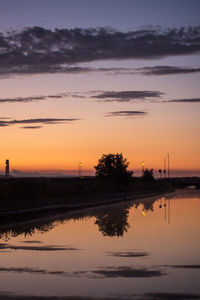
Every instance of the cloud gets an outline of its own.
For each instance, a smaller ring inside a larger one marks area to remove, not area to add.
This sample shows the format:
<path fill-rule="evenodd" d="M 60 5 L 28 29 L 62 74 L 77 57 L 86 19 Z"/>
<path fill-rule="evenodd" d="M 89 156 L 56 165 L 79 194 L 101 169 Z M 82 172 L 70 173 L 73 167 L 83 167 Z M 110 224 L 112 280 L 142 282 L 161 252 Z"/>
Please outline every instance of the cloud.
<path fill-rule="evenodd" d="M 117 75 L 137 74 L 139 72 L 135 70 L 137 69 L 129 68 L 121 68 L 123 67 L 115 68 L 96 68 L 92 67 L 74 66 L 70 66 L 61 64 L 61 65 L 52 66 L 46 65 L 48 66 L 39 65 L 41 66 L 35 66 L 23 65 L 19 67 L 15 67 L 8 69 L 3 68 L 1 69 L 0 67 L 0 77 L 3 78 L 7 78 L 14 75 L 22 75 L 47 74 L 45 73 L 52 74 L 73 74 L 71 75 L 90 73 L 105 73 Z"/>
<path fill-rule="evenodd" d="M 140 73 L 143 75 L 170 75 L 185 74 L 194 73 L 198 73 L 200 72 L 200 68 L 191 68 L 185 67 L 167 66 L 156 66 L 152 67 L 147 67 L 136 69 Z"/>
<path fill-rule="evenodd" d="M 79 120 L 81 119 L 71 118 L 39 118 L 37 119 L 32 119 L 14 120 L 0 120 L 0 127 L 15 125 L 22 124 L 56 124 L 60 124 L 72 122 Z M 27 127 L 31 127 L 33 126 L 29 126 Z"/>
<path fill-rule="evenodd" d="M 46 65 L 48 66 L 35 66 L 23 65 L 19 67 L 15 68 L 11 68 L 10 70 L 4 68 L 0 69 L 0 78 L 6 78 L 15 75 L 21 75 L 28 74 L 26 75 L 40 74 L 44 74 L 48 73 L 53 74 L 70 74 L 74 75 L 78 74 L 99 73 L 105 73 L 109 75 L 136 75 L 138 74 L 148 76 L 154 75 L 158 76 L 167 75 L 174 75 L 185 74 L 198 73 L 200 72 L 200 68 L 185 67 L 169 66 L 160 66 L 137 68 L 126 68 L 120 67 L 106 68 L 96 67 L 98 68 L 83 66 L 69 66 L 65 64 L 53 66 Z M 63 96 L 55 96 L 51 95 L 53 96 L 48 96 L 48 98 L 63 98 Z M 45 100 L 47 96 L 43 99 L 38 99 L 34 98 L 33 101 L 38 100 Z M 20 97 L 19 100 L 20 102 Z"/>
<path fill-rule="evenodd" d="M 117 111 L 113 112 L 109 112 L 109 113 L 104 116 L 106 117 L 139 117 L 146 116 L 147 114 L 147 112 L 143 111 Z"/>
<path fill-rule="evenodd" d="M 4 75 L 16 73 L 32 74 L 37 73 L 50 73 L 61 72 L 66 69 L 66 65 L 89 62 L 100 60 L 127 59 L 155 59 L 175 55 L 186 55 L 200 52 L 200 26 L 194 27 L 168 28 L 164 29 L 155 27 L 155 28 L 124 32 L 117 31 L 110 28 L 95 28 L 83 29 L 79 28 L 69 29 L 59 29 L 51 30 L 39 27 L 26 28 L 20 32 L 12 31 L 0 35 L 0 73 Z M 71 72 L 77 72 L 74 68 Z"/>
<path fill-rule="evenodd" d="M 9 103 L 18 102 L 26 102 L 39 101 L 44 100 L 47 98 L 44 96 L 36 96 L 34 97 L 25 97 L 9 98 L 0 98 L 0 103 L 11 102 Z"/>
<path fill-rule="evenodd" d="M 113 101 L 120 102 L 130 102 L 134 100 L 144 100 L 147 98 L 160 98 L 163 93 L 159 91 L 104 91 L 106 92 L 102 92 L 91 97 L 104 101 L 105 102 L 115 102 Z"/>
<path fill-rule="evenodd" d="M 162 102 L 172 103 L 170 102 L 174 103 L 172 102 L 181 103 L 199 103 L 200 102 L 200 98 L 188 98 L 184 99 L 176 99 L 164 101 Z"/>
<path fill-rule="evenodd" d="M 41 101 L 46 100 L 50 98 L 57 99 L 63 98 L 68 96 L 68 94 L 57 94 L 53 95 L 42 95 L 26 97 L 3 98 L 0 98 L 0 104 L 3 103 L 11 103 L 15 102 L 22 103 L 30 102 Z"/>
<path fill-rule="evenodd" d="M 79 98 L 77 99 L 86 98 L 97 99 L 98 101 L 107 102 L 129 102 L 137 100 L 143 100 L 148 99 L 152 100 L 152 98 L 159 98 L 165 93 L 163 93 L 159 91 L 89 91 L 87 92 L 75 92 L 63 93 L 48 95 L 40 95 L 25 97 L 0 98 L 0 104 L 7 103 L 24 103 L 37 102 L 51 99 L 74 98 Z M 6 119 L 4 118 L 0 118 L 1 121 L 1 119 Z"/>

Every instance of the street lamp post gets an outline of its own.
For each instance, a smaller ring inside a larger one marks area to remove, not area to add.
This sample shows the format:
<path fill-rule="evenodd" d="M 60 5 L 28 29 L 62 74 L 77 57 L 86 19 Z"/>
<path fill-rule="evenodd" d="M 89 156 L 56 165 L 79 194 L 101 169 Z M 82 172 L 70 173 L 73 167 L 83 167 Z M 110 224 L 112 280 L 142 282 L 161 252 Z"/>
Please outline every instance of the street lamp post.
<path fill-rule="evenodd" d="M 82 177 L 82 164 L 79 160 L 78 165 L 78 177 Z"/>

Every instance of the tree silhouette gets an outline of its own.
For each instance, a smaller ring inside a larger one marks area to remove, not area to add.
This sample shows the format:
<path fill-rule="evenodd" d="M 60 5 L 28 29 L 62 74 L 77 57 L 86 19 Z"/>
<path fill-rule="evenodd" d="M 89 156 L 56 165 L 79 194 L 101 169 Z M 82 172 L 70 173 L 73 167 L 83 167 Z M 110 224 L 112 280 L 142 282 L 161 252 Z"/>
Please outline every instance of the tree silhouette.
<path fill-rule="evenodd" d="M 100 178 L 114 180 L 112 181 L 128 182 L 132 176 L 132 172 L 128 171 L 127 169 L 129 165 L 129 163 L 125 157 L 124 159 L 122 153 L 118 153 L 116 154 L 103 154 L 101 158 L 98 161 L 98 165 L 93 167 L 96 169 L 96 176 Z"/>
<path fill-rule="evenodd" d="M 154 180 L 153 171 L 153 169 L 145 169 L 142 177 L 144 180 Z"/>

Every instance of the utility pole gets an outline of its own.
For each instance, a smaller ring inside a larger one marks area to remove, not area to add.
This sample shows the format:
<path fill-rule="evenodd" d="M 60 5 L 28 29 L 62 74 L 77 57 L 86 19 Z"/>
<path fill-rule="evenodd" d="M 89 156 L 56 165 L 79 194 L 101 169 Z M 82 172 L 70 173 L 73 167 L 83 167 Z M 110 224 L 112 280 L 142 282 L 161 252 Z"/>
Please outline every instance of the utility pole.
<path fill-rule="evenodd" d="M 144 160 L 141 164 L 142 168 L 142 176 L 144 176 L 144 163 L 145 165 Z"/>
<path fill-rule="evenodd" d="M 170 167 L 169 156 L 169 152 L 168 155 L 168 180 L 170 176 Z"/>
<path fill-rule="evenodd" d="M 166 178 L 166 160 L 164 156 L 164 171 L 163 169 L 165 180 Z"/>

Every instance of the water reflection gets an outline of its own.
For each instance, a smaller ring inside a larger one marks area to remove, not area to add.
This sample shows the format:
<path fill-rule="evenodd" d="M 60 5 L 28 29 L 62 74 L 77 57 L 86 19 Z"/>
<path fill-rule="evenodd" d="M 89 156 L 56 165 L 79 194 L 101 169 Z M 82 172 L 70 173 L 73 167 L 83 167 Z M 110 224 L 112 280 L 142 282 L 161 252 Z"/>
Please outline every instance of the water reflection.
<path fill-rule="evenodd" d="M 95 223 L 98 227 L 103 236 L 116 237 L 123 237 L 124 233 L 127 232 L 130 227 L 128 221 L 129 211 L 131 207 L 138 208 L 142 205 L 144 211 L 153 210 L 153 205 L 155 201 L 159 199 L 158 197 L 151 197 L 151 198 L 129 201 L 123 203 L 119 203 L 102 207 L 98 207 L 64 214 L 59 214 L 53 217 L 51 213 L 41 214 L 39 221 L 38 217 L 32 216 L 32 220 L 28 220 L 27 217 L 21 217 L 18 222 L 12 223 L 12 219 L 7 220 L 7 224 L 0 225 L 0 239 L 7 241 L 12 237 L 16 237 L 21 234 L 24 234 L 24 237 L 32 236 L 37 233 L 45 233 L 53 229 L 57 226 L 61 224 L 70 220 L 78 220 L 85 219 L 89 217 L 95 217 L 96 219 Z"/>
<path fill-rule="evenodd" d="M 17 223 L 2 227 L 1 229 L 0 227 L 0 239 L 7 241 L 11 238 L 13 237 L 17 237 L 19 235 L 23 234 L 24 236 L 25 237 L 32 236 L 36 233 L 41 233 L 41 234 L 49 231 L 53 229 L 56 225 L 56 224 L 50 221 L 43 221 L 48 223 L 44 224 L 39 224 Z"/>
<path fill-rule="evenodd" d="M 1 224 L 0 229 L 1 236 L 10 242 L 0 241 L 0 279 L 1 283 L 0 294 L 0 299 L 74 299 L 111 300 L 154 299 L 198 299 L 200 291 L 199 286 L 200 263 L 199 258 L 200 243 L 198 237 L 199 230 L 200 192 L 186 191 L 173 194 L 129 201 L 102 207 L 98 207 L 55 215 L 48 214 L 38 216 L 31 220 L 23 219 L 11 224 L 7 223 Z M 10 292 L 7 298 L 6 291 Z M 23 239 L 23 235 L 29 238 Z"/>
<path fill-rule="evenodd" d="M 148 211 L 154 212 L 154 205 L 155 201 L 159 200 L 159 207 L 160 211 L 164 210 L 164 218 L 170 225 L 170 199 L 176 198 L 178 193 L 179 197 L 187 197 L 187 193 L 191 199 L 196 197 L 196 191 L 179 191 L 172 194 L 166 195 L 163 197 L 153 197 L 119 203 L 102 207 L 98 207 L 86 209 L 80 211 L 68 212 L 52 216 L 52 213 L 44 213 L 39 216 L 32 216 L 30 221 L 30 216 L 26 217 L 22 217 L 14 223 L 12 219 L 7 219 L 2 225 L 2 220 L 0 226 L 0 239 L 7 241 L 11 238 L 22 234 L 26 237 L 35 235 L 37 233 L 43 234 L 53 229 L 60 224 L 65 223 L 71 220 L 79 220 L 94 217 L 96 218 L 95 223 L 103 236 L 114 237 L 123 237 L 130 227 L 128 222 L 129 212 L 131 208 L 137 209 L 141 207 L 144 217 Z"/>
<path fill-rule="evenodd" d="M 102 236 L 107 236 L 114 237 L 112 236 L 122 237 L 127 230 L 130 226 L 128 222 L 129 208 L 127 208 L 123 206 L 118 206 L 114 208 L 112 207 L 106 208 L 104 212 L 101 212 L 96 218 L 95 224 L 99 226 L 99 231 L 104 235 Z"/>

